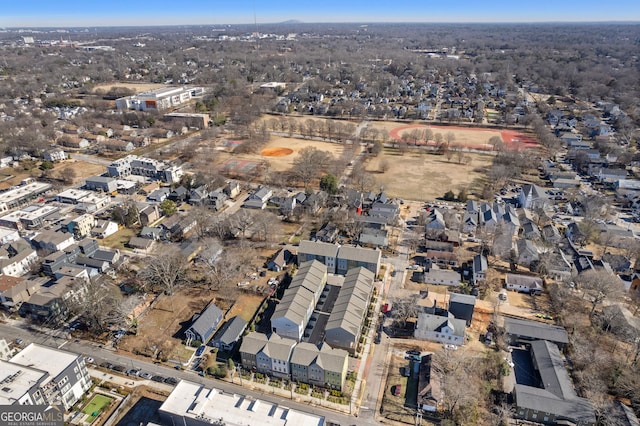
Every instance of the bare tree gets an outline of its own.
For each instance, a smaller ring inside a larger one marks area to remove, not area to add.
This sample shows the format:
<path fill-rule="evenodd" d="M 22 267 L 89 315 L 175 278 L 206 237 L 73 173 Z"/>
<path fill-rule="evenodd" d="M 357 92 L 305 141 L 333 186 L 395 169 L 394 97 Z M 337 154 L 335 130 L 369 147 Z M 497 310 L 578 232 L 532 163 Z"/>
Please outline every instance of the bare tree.
<path fill-rule="evenodd" d="M 142 278 L 153 285 L 159 285 L 164 292 L 169 295 L 173 295 L 175 290 L 184 280 L 187 264 L 186 258 L 177 246 L 171 245 L 164 245 L 157 249 L 155 255 L 149 257 L 146 263 L 147 267 L 140 272 Z"/>
<path fill-rule="evenodd" d="M 623 293 L 623 287 L 620 279 L 608 271 L 604 270 L 590 270 L 579 276 L 577 282 L 579 288 L 583 291 L 584 297 L 588 299 L 591 304 L 590 316 L 592 316 L 598 306 L 603 303 L 606 299 L 614 301 L 620 298 Z"/>
<path fill-rule="evenodd" d="M 331 155 L 325 151 L 321 151 L 313 147 L 306 147 L 301 150 L 294 161 L 292 172 L 293 176 L 304 184 L 305 189 L 307 189 L 310 182 L 315 179 L 318 178 L 322 171 L 328 167 L 331 159 Z"/>

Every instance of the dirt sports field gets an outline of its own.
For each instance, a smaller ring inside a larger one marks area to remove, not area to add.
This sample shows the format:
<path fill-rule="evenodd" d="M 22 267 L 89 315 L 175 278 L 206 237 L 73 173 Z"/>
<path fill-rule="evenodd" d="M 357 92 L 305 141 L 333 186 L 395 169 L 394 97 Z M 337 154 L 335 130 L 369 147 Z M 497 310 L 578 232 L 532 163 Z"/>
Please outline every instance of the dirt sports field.
<path fill-rule="evenodd" d="M 421 130 L 430 129 L 435 134 L 440 133 L 444 138 L 447 133 L 452 133 L 455 138 L 453 144 L 465 146 L 465 148 L 479 150 L 492 150 L 493 148 L 488 142 L 491 137 L 498 136 L 502 139 L 507 149 L 523 149 L 536 147 L 537 143 L 533 137 L 518 131 L 502 129 L 476 128 L 472 128 L 451 126 L 436 126 L 416 124 L 404 125 L 400 125 L 390 122 L 376 122 L 371 126 L 385 129 L 388 131 L 391 138 L 396 140 L 400 140 L 403 134 L 416 130 Z M 435 146 L 435 141 L 431 140 L 427 145 L 431 145 Z"/>
<path fill-rule="evenodd" d="M 133 90 L 137 93 L 139 93 L 167 86 L 162 84 L 143 83 L 117 82 L 107 83 L 97 85 L 93 87 L 92 92 L 94 93 L 99 90 L 104 90 L 102 91 L 108 92 L 111 88 L 116 87 L 125 87 Z"/>
<path fill-rule="evenodd" d="M 271 137 L 270 141 L 264 147 L 259 154 L 249 154 L 233 155 L 233 160 L 246 160 L 260 162 L 265 161 L 269 163 L 270 170 L 279 172 L 288 170 L 292 167 L 294 159 L 299 151 L 306 147 L 314 147 L 320 150 L 328 152 L 335 158 L 339 158 L 344 150 L 344 146 L 340 144 L 325 142 L 293 138 L 277 137 Z M 231 156 L 225 153 L 220 153 L 219 158 L 227 162 Z"/>

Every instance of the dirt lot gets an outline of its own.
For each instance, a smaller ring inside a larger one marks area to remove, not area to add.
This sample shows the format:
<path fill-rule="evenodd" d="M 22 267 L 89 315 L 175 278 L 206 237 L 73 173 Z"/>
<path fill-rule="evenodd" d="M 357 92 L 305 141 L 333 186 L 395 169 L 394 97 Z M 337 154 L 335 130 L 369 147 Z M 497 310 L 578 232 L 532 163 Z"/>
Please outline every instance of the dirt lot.
<path fill-rule="evenodd" d="M 73 183 L 76 184 L 83 182 L 86 178 L 104 173 L 106 169 L 105 165 L 95 164 L 71 159 L 55 164 L 53 175 L 54 177 L 62 170 L 70 166 L 75 171 L 76 175 Z"/>
<path fill-rule="evenodd" d="M 484 170 L 489 168 L 493 157 L 489 155 L 470 153 L 466 154 L 472 160 L 467 164 L 459 164 L 455 161 L 448 162 L 445 157 L 440 155 L 408 153 L 401 155 L 394 151 L 385 150 L 382 154 L 371 160 L 365 168 L 373 173 L 377 186 L 383 186 L 386 193 L 390 196 L 418 200 L 433 200 L 442 196 L 446 191 L 451 190 L 457 193 L 462 188 L 469 188 L 472 192 L 476 191 L 480 192 L 485 178 Z M 381 163 L 389 165 L 385 173 L 380 173 Z"/>

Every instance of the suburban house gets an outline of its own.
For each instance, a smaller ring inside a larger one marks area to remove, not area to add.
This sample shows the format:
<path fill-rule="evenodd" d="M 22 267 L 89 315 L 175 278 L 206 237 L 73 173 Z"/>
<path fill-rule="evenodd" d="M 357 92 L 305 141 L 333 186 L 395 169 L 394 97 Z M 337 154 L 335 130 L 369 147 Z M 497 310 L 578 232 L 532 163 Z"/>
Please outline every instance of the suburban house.
<path fill-rule="evenodd" d="M 507 273 L 505 277 L 505 284 L 507 289 L 523 293 L 534 294 L 539 294 L 544 290 L 542 278 L 537 277 L 514 274 Z"/>
<path fill-rule="evenodd" d="M 62 275 L 57 277 L 56 281 L 50 282 L 47 280 L 42 284 L 36 293 L 31 295 L 27 301 L 23 302 L 18 311 L 20 315 L 29 317 L 40 322 L 46 322 L 50 324 L 56 324 L 66 319 L 69 312 L 68 309 L 69 301 L 82 301 L 87 292 L 87 279 L 88 275 L 85 271 L 83 277 L 77 277 L 66 275 Z M 78 267 L 78 272 L 84 269 Z"/>
<path fill-rule="evenodd" d="M 440 285 L 453 286 L 459 286 L 461 283 L 461 279 L 459 272 L 451 270 L 435 269 L 433 268 L 423 273 L 423 282 L 426 284 Z"/>
<path fill-rule="evenodd" d="M 527 344 L 537 340 L 545 340 L 556 344 L 562 349 L 568 342 L 568 335 L 566 331 L 563 327 L 557 326 L 535 321 L 518 319 L 505 317 L 504 321 L 505 337 L 505 341 L 509 344 L 514 345 Z"/>
<path fill-rule="evenodd" d="M 453 252 L 446 252 L 434 250 L 428 250 L 425 255 L 425 258 L 433 264 L 438 265 L 442 267 L 454 267 L 458 266 L 458 256 Z"/>
<path fill-rule="evenodd" d="M 538 250 L 534 243 L 527 239 L 518 239 L 516 242 L 517 260 L 518 264 L 523 266 L 528 267 L 533 263 L 539 261 L 539 255 Z"/>
<path fill-rule="evenodd" d="M 291 373 L 291 378 L 293 381 L 311 384 L 333 389 L 341 390 L 345 380 L 348 366 L 348 353 L 340 349 L 332 349 L 329 345 L 325 343 L 318 347 L 310 343 L 298 343 L 294 348 L 290 359 Z"/>
<path fill-rule="evenodd" d="M 117 232 L 119 228 L 117 223 L 109 220 L 96 220 L 95 225 L 91 231 L 91 236 L 98 238 L 103 239 Z"/>
<path fill-rule="evenodd" d="M 327 280 L 327 267 L 315 259 L 301 264 L 279 303 L 276 307 L 271 319 L 271 328 L 274 333 L 297 341 L 302 339 L 304 331 L 323 290 Z"/>
<path fill-rule="evenodd" d="M 27 279 L 19 277 L 14 277 L 3 274 L 0 277 L 0 304 L 8 309 L 16 309 L 24 302 L 28 300 L 30 296 L 36 293 L 40 287 L 40 285 L 48 280 L 48 278 L 43 278 Z"/>
<path fill-rule="evenodd" d="M 440 380 L 432 366 L 432 354 L 428 354 L 421 357 L 418 380 L 418 392 L 417 399 L 418 407 L 425 411 L 436 412 L 439 402 L 442 397 Z"/>
<path fill-rule="evenodd" d="M 341 287 L 325 328 L 325 340 L 330 346 L 347 350 L 352 354 L 356 351 L 373 290 L 374 274 L 363 266 L 349 270 Z"/>
<path fill-rule="evenodd" d="M 272 271 L 280 272 L 291 262 L 293 255 L 287 248 L 281 248 L 276 254 L 267 264 L 267 268 Z"/>
<path fill-rule="evenodd" d="M 432 341 L 446 344 L 461 345 L 464 343 L 466 324 L 464 320 L 454 318 L 452 314 L 448 314 L 447 316 L 443 316 L 422 312 L 418 314 L 418 320 L 415 327 L 414 334 L 415 339 Z"/>
<path fill-rule="evenodd" d="M 479 254 L 474 256 L 472 264 L 472 277 L 474 285 L 486 280 L 486 273 L 488 269 L 488 265 L 487 258 L 484 256 Z"/>
<path fill-rule="evenodd" d="M 214 303 L 210 303 L 201 313 L 194 315 L 191 326 L 186 330 L 185 334 L 187 341 L 187 345 L 191 343 L 194 340 L 198 340 L 204 344 L 208 342 L 223 319 L 224 314 Z"/>
<path fill-rule="evenodd" d="M 60 149 L 50 149 L 52 150 L 45 151 L 43 154 L 43 159 L 46 161 L 55 162 L 62 161 L 67 159 L 67 156 L 64 150 Z"/>
<path fill-rule="evenodd" d="M 38 258 L 37 254 L 25 240 L 20 239 L 0 246 L 0 270 L 2 274 L 14 277 L 19 277 L 27 273 Z"/>
<path fill-rule="evenodd" d="M 235 316 L 224 323 L 215 335 L 212 341 L 212 346 L 224 351 L 231 351 L 242 336 L 247 326 L 247 322 L 239 316 Z"/>
<path fill-rule="evenodd" d="M 450 293 L 448 308 L 448 312 L 450 312 L 455 318 L 465 320 L 467 327 L 471 324 L 473 317 L 474 309 L 476 302 L 475 296 L 463 294 L 455 293 Z"/>
<path fill-rule="evenodd" d="M 36 247 L 54 252 L 63 250 L 75 243 L 73 234 L 65 233 L 49 230 L 45 230 L 32 238 L 32 242 Z"/>
<path fill-rule="evenodd" d="M 520 206 L 527 209 L 544 208 L 548 201 L 547 197 L 543 189 L 537 185 L 529 184 L 524 184 L 518 196 L 518 201 Z"/>
<path fill-rule="evenodd" d="M 539 378 L 538 383 L 534 386 L 516 383 L 513 391 L 515 410 L 514 416 L 520 419 L 549 424 L 564 425 L 568 424 L 581 425 L 596 425 L 596 419 L 593 406 L 590 401 L 577 395 L 565 366 L 565 362 L 557 344 L 544 340 L 539 340 L 530 343 L 530 352 L 533 368 L 538 374 L 532 372 L 531 377 Z"/>
<path fill-rule="evenodd" d="M 242 207 L 246 208 L 263 209 L 265 208 L 269 200 L 273 195 L 273 191 L 270 189 L 265 187 L 261 187 L 248 197 L 243 204 Z"/>

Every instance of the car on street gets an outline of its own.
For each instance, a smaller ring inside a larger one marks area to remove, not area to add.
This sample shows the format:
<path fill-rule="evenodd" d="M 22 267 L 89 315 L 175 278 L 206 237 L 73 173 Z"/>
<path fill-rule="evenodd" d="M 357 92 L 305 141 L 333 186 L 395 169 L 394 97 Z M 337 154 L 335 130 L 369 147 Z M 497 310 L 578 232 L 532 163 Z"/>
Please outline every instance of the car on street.
<path fill-rule="evenodd" d="M 179 381 L 175 378 L 171 377 L 168 377 L 164 379 L 164 383 L 172 385 L 176 385 L 178 382 Z"/>
<path fill-rule="evenodd" d="M 139 371 L 138 376 L 144 379 L 152 379 L 153 375 L 151 373 L 145 372 L 140 372 Z"/>
<path fill-rule="evenodd" d="M 121 373 L 126 371 L 126 367 L 119 365 L 114 365 L 110 368 L 113 370 Z"/>
<path fill-rule="evenodd" d="M 137 375 L 141 372 L 139 370 L 132 368 L 127 370 L 126 371 L 126 375 L 129 376 L 139 376 Z"/>
<path fill-rule="evenodd" d="M 112 369 L 113 365 L 111 363 L 107 362 L 104 362 L 99 365 L 99 366 L 103 368 L 110 369 Z"/>
<path fill-rule="evenodd" d="M 151 380 L 159 383 L 163 383 L 165 382 L 165 378 L 162 376 L 154 375 L 151 379 Z"/>
<path fill-rule="evenodd" d="M 85 360 L 86 363 L 92 364 L 94 363 L 94 359 L 91 357 L 86 357 Z"/>

